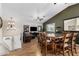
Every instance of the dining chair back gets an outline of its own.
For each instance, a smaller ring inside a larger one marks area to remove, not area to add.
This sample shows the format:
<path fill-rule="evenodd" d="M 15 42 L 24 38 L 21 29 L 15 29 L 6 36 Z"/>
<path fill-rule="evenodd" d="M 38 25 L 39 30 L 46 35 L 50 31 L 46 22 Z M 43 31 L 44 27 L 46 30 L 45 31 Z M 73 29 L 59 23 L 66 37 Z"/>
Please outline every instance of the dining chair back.
<path fill-rule="evenodd" d="M 72 55 L 74 55 L 74 50 L 77 55 L 76 43 L 76 41 L 78 33 L 77 32 L 73 32 L 72 35 L 72 42 L 71 47 Z"/>
<path fill-rule="evenodd" d="M 60 41 L 58 45 L 57 43 L 58 47 L 59 51 L 58 49 L 59 53 L 60 55 L 62 53 L 64 56 L 67 52 L 69 56 L 70 54 L 70 50 L 71 52 L 69 45 L 69 41 L 71 37 L 72 34 L 69 32 L 65 32 L 63 33 L 63 37 L 61 41 L 61 43 Z"/>

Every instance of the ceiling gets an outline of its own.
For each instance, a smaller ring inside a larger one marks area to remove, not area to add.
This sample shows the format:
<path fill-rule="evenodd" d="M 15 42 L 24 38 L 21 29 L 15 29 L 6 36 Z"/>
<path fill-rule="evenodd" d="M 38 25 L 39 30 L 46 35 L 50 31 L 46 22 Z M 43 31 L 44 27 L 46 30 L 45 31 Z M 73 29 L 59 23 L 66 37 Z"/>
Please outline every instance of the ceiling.
<path fill-rule="evenodd" d="M 76 3 L 55 3 L 57 4 L 51 3 L 2 3 L 2 10 L 5 11 L 1 14 L 5 15 L 11 14 L 9 15 L 14 16 L 14 14 L 19 15 L 19 17 L 20 17 L 25 20 L 30 22 L 43 23 L 50 19 L 51 17 L 55 16 L 55 15 L 63 10 L 69 6 L 74 4 Z M 41 17 L 45 16 L 43 20 L 41 21 L 36 20 L 36 19 L 38 16 Z M 6 14 L 6 13 L 7 13 L 8 14 Z"/>

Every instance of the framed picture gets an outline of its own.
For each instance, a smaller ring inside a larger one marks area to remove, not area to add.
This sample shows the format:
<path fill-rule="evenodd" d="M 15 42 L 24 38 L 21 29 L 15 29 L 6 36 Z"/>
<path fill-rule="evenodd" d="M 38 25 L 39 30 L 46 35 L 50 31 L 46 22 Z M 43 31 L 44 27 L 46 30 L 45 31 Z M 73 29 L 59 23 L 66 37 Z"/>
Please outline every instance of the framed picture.
<path fill-rule="evenodd" d="M 24 32 L 29 32 L 29 25 L 24 25 Z"/>

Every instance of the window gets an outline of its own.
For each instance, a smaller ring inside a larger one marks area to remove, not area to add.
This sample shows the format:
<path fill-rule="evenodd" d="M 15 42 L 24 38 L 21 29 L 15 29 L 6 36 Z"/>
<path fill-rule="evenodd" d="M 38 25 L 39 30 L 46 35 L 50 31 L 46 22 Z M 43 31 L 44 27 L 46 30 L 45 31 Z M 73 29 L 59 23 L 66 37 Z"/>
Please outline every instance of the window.
<path fill-rule="evenodd" d="M 46 31 L 49 32 L 55 32 L 55 23 L 51 23 L 53 24 L 47 24 L 46 27 Z"/>

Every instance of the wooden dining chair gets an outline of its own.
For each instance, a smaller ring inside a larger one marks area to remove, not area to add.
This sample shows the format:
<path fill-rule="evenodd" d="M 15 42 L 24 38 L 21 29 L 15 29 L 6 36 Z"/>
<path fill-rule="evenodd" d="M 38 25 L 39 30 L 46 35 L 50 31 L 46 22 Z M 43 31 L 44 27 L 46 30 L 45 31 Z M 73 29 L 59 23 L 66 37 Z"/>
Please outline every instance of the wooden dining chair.
<path fill-rule="evenodd" d="M 52 50 L 51 49 L 53 56 L 55 53 L 55 37 L 53 35 L 51 38 L 50 36 L 51 42 L 50 41 L 51 46 Z"/>
<path fill-rule="evenodd" d="M 38 36 L 36 37 L 38 37 L 38 41 L 41 51 L 42 55 L 43 53 L 44 45 L 44 41 L 43 32 L 40 32 Z"/>
<path fill-rule="evenodd" d="M 63 34 L 63 37 L 61 41 L 59 40 L 60 41 L 55 44 L 56 53 L 59 52 L 57 53 L 65 55 L 65 53 L 69 53 L 67 54 L 70 55 L 70 50 L 71 52 L 70 48 L 69 41 L 71 37 L 71 33 L 67 33 L 67 32 Z"/>
<path fill-rule="evenodd" d="M 41 51 L 42 55 L 46 56 L 47 54 L 47 40 L 46 42 L 47 38 L 46 35 L 48 35 L 44 32 L 42 32 L 41 35 L 42 42 L 41 43 Z"/>
<path fill-rule="evenodd" d="M 40 37 L 41 39 L 41 34 L 40 32 L 37 36 L 38 42 L 40 45 L 40 39 L 41 41 Z"/>
<path fill-rule="evenodd" d="M 46 56 L 48 52 L 54 52 L 54 46 L 53 42 L 55 41 L 52 40 L 55 40 L 55 37 L 51 36 L 53 37 L 48 37 L 46 32 L 43 32 L 39 34 L 39 36 L 38 41 L 41 48 L 41 52 L 43 56 Z M 48 42 L 49 41 L 51 42 Z"/>
<path fill-rule="evenodd" d="M 42 46 L 42 32 L 40 32 L 38 36 L 38 41 L 41 48 Z"/>
<path fill-rule="evenodd" d="M 76 41 L 78 33 L 77 32 L 73 32 L 72 35 L 72 39 L 71 43 L 72 41 L 71 48 L 72 55 L 74 55 L 74 53 L 78 54 L 77 53 L 76 44 L 75 40 Z M 74 52 L 74 51 L 75 51 L 75 52 Z"/>

